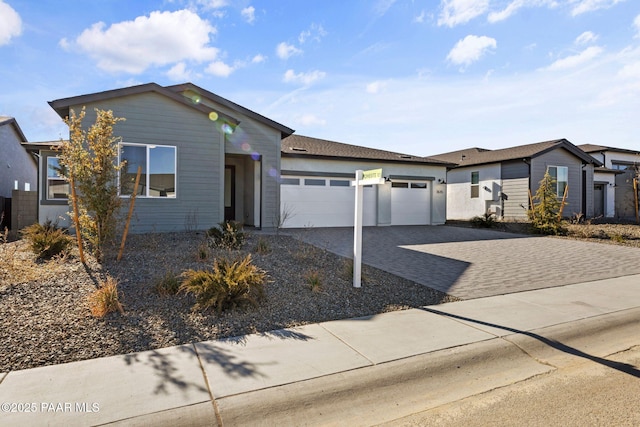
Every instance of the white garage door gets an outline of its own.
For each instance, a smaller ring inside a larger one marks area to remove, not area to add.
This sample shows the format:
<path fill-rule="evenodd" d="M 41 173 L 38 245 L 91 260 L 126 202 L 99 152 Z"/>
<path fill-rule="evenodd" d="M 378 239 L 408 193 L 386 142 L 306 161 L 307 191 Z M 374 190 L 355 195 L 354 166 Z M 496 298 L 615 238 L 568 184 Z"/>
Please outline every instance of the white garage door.
<path fill-rule="evenodd" d="M 391 225 L 426 225 L 430 224 L 431 193 L 430 182 L 421 181 L 409 182 L 397 182 L 392 182 L 391 197 Z"/>
<path fill-rule="evenodd" d="M 281 180 L 281 215 L 288 217 L 282 227 L 289 228 L 316 227 L 330 227 L 353 226 L 354 222 L 355 188 L 350 185 L 350 180 L 345 178 L 291 177 L 286 177 Z M 375 189 L 371 187 L 364 187 L 364 212 L 363 225 L 368 226 L 376 225 L 376 204 Z"/>

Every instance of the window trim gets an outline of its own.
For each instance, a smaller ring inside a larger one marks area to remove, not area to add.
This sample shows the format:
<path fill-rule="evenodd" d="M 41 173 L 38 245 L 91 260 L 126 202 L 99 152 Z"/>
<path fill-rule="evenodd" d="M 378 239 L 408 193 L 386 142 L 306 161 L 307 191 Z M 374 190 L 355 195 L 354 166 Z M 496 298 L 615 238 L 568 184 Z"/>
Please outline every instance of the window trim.
<path fill-rule="evenodd" d="M 69 185 L 68 178 L 65 177 L 59 174 L 57 178 L 52 177 L 50 178 L 48 173 L 49 171 L 49 159 L 57 159 L 59 164 L 59 155 L 45 155 L 45 174 L 44 179 L 45 187 L 43 197 L 44 200 L 48 202 L 61 202 L 68 203 L 71 195 L 71 189 L 68 190 L 66 198 L 55 198 L 57 197 L 49 198 L 49 186 L 50 180 L 61 180 L 66 181 L 67 185 Z"/>
<path fill-rule="evenodd" d="M 479 171 L 471 171 L 470 184 L 470 198 L 479 198 L 479 181 L 480 183 Z M 476 180 L 475 184 L 474 182 L 474 175 L 476 179 Z"/>
<path fill-rule="evenodd" d="M 564 195 L 564 189 L 568 186 L 569 174 L 569 167 L 567 166 L 548 165 L 546 171 L 552 176 L 550 170 L 552 168 L 556 168 L 555 177 L 554 182 L 555 180 L 555 190 L 557 198 L 562 198 Z M 558 169 L 562 169 L 566 170 L 566 181 L 558 181 Z M 560 182 L 564 182 L 565 184 L 561 193 L 559 190 L 559 186 Z"/>
<path fill-rule="evenodd" d="M 118 165 L 122 163 L 121 155 L 123 146 L 145 147 L 146 151 L 146 171 L 142 171 L 145 175 L 145 181 L 144 186 L 146 194 L 136 195 L 136 198 L 157 199 L 169 199 L 174 200 L 178 198 L 178 177 L 177 168 L 178 150 L 176 145 L 156 144 L 134 143 L 124 142 L 119 142 Z M 174 155 L 174 173 L 174 196 L 155 196 L 149 194 L 151 174 L 150 173 L 150 150 L 154 148 L 169 148 L 173 149 Z M 122 173 L 118 173 L 118 193 L 121 198 L 130 198 L 132 194 L 121 194 L 121 179 Z"/>

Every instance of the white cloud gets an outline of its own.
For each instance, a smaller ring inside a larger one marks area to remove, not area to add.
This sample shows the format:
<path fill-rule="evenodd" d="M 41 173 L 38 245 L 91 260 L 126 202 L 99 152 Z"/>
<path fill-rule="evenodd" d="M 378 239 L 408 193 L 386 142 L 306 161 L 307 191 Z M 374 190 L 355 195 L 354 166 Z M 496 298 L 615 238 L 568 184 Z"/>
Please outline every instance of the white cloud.
<path fill-rule="evenodd" d="M 261 63 L 266 61 L 267 59 L 267 57 L 261 54 L 258 54 L 254 56 L 251 61 L 253 63 Z"/>
<path fill-rule="evenodd" d="M 321 71 L 316 70 L 306 73 L 300 73 L 296 74 L 291 68 L 284 73 L 283 81 L 287 83 L 293 83 L 302 84 L 307 86 L 319 80 L 323 79 L 326 75 L 326 73 Z"/>
<path fill-rule="evenodd" d="M 488 20 L 490 23 L 494 23 L 508 19 L 512 15 L 519 9 L 526 5 L 526 0 L 515 0 L 510 3 L 504 9 L 499 12 L 491 12 L 488 16 Z"/>
<path fill-rule="evenodd" d="M 425 12 L 423 9 L 420 14 L 421 15 L 416 16 L 413 20 L 413 22 L 418 23 L 424 23 L 425 17 Z"/>
<path fill-rule="evenodd" d="M 255 9 L 252 5 L 241 10 L 241 15 L 245 21 L 251 24 L 255 21 Z"/>
<path fill-rule="evenodd" d="M 636 30 L 637 34 L 636 33 L 636 38 L 640 38 L 640 15 L 639 15 L 634 19 L 634 23 L 633 24 Z"/>
<path fill-rule="evenodd" d="M 489 0 L 442 0 L 441 5 L 442 10 L 438 20 L 438 25 L 440 26 L 445 25 L 451 27 L 468 22 L 474 18 L 486 12 L 489 6 Z"/>
<path fill-rule="evenodd" d="M 12 38 L 19 36 L 22 32 L 22 21 L 19 14 L 9 5 L 1 0 L 0 1 L 0 46 L 7 44 L 11 41 Z"/>
<path fill-rule="evenodd" d="M 598 46 L 592 46 L 587 48 L 581 52 L 575 55 L 570 56 L 557 60 L 546 68 L 553 71 L 574 68 L 590 61 L 600 54 L 604 50 Z"/>
<path fill-rule="evenodd" d="M 171 80 L 176 81 L 187 81 L 191 80 L 191 72 L 186 68 L 186 64 L 183 62 L 179 62 L 172 67 L 168 70 L 167 75 Z"/>
<path fill-rule="evenodd" d="M 382 89 L 386 86 L 386 83 L 382 81 L 375 81 L 368 84 L 367 83 L 366 89 L 367 93 L 374 94 L 376 94 Z"/>
<path fill-rule="evenodd" d="M 292 45 L 285 42 L 282 42 L 277 45 L 276 49 L 276 53 L 279 58 L 283 59 L 287 59 L 292 56 L 301 54 L 304 52 L 300 49 L 299 49 Z"/>
<path fill-rule="evenodd" d="M 397 0 L 378 0 L 374 6 L 374 11 L 376 15 L 381 16 L 385 15 L 387 11 L 391 8 L 396 1 Z"/>
<path fill-rule="evenodd" d="M 609 8 L 614 6 L 619 3 L 620 3 L 626 0 L 571 0 L 570 3 L 574 5 L 571 12 L 572 16 L 576 16 L 580 14 L 590 12 L 601 9 Z"/>
<path fill-rule="evenodd" d="M 449 53 L 447 59 L 453 64 L 466 66 L 478 60 L 489 50 L 497 47 L 496 39 L 485 36 L 466 35 L 465 39 L 459 40 Z"/>
<path fill-rule="evenodd" d="M 584 32 L 576 38 L 575 43 L 575 44 L 580 45 L 588 44 L 594 42 L 598 39 L 597 35 L 590 31 L 585 31 L 587 32 Z"/>
<path fill-rule="evenodd" d="M 126 21 L 114 24 L 107 28 L 103 22 L 96 23 L 77 37 L 76 42 L 80 49 L 96 60 L 99 68 L 112 72 L 125 72 L 135 74 L 141 73 L 151 66 L 161 66 L 185 60 L 201 62 L 215 59 L 219 49 L 209 46 L 210 36 L 217 30 L 196 14 L 187 10 L 180 10 L 175 12 L 153 12 L 148 16 L 141 16 L 132 21 Z"/>
<path fill-rule="evenodd" d="M 320 125 L 321 126 L 326 124 L 326 120 L 317 117 L 316 115 L 312 114 L 303 114 L 295 119 L 296 122 L 299 123 L 304 126 L 316 126 Z"/>
<path fill-rule="evenodd" d="M 318 24 L 312 23 L 309 29 L 300 33 L 298 40 L 300 44 L 304 44 L 308 40 L 320 42 L 323 37 L 327 35 L 327 33 L 322 26 Z"/>
<path fill-rule="evenodd" d="M 229 65 L 221 61 L 216 61 L 209 64 L 205 71 L 210 74 L 220 77 L 227 77 L 234 72 L 236 68 Z"/>

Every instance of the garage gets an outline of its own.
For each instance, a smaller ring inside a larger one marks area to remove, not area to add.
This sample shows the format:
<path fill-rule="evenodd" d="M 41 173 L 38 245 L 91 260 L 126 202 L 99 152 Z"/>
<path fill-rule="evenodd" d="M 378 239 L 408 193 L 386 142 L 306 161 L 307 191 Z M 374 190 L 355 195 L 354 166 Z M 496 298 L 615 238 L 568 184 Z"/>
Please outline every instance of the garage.
<path fill-rule="evenodd" d="M 427 225 L 431 223 L 430 218 L 431 198 L 430 183 L 427 181 L 399 181 L 393 180 L 391 187 L 391 225 Z"/>
<path fill-rule="evenodd" d="M 351 184 L 351 180 L 345 177 L 291 176 L 286 176 L 281 179 L 280 187 L 281 191 L 281 216 L 285 219 L 283 227 L 288 228 L 319 227 L 336 227 L 353 226 L 354 222 L 355 191 Z M 369 186 L 364 188 L 364 212 L 363 225 L 372 226 L 376 225 L 376 209 L 377 209 L 375 188 Z"/>

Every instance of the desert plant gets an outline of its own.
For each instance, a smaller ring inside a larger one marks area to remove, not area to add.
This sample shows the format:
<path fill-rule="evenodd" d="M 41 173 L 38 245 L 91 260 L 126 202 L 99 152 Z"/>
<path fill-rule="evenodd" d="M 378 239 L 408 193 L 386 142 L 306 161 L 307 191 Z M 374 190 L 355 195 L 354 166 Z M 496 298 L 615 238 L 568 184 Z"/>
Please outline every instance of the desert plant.
<path fill-rule="evenodd" d="M 353 259 L 349 258 L 345 258 L 342 263 L 340 271 L 340 274 L 343 279 L 347 281 L 352 281 L 354 274 L 354 266 Z M 368 280 L 367 276 L 363 268 L 361 271 L 361 281 L 364 282 Z"/>
<path fill-rule="evenodd" d="M 118 192 L 117 183 L 118 172 L 125 164 L 117 164 L 119 138 L 113 137 L 113 126 L 124 119 L 114 117 L 112 111 L 96 110 L 96 122 L 85 131 L 82 125 L 85 114 L 84 107 L 77 116 L 72 109 L 69 116 L 64 121 L 69 126 L 70 136 L 69 140 L 62 140 L 59 157 L 60 173 L 69 179 L 72 186 L 72 193 L 68 200 L 73 208 L 70 214 L 80 234 L 90 245 L 94 256 L 100 261 L 102 257 L 105 243 L 115 234 L 117 223 L 117 215 L 121 202 Z"/>
<path fill-rule="evenodd" d="M 196 254 L 198 261 L 205 261 L 209 259 L 209 248 L 207 243 L 206 241 L 200 243 L 197 248 L 197 254 Z"/>
<path fill-rule="evenodd" d="M 305 274 L 304 278 L 312 292 L 317 293 L 322 291 L 322 280 L 320 274 L 317 270 L 310 270 Z"/>
<path fill-rule="evenodd" d="M 119 300 L 119 296 L 116 279 L 108 276 L 107 278 L 96 291 L 89 295 L 88 300 L 91 313 L 94 317 L 103 317 L 107 314 L 112 312 L 119 311 L 122 315 L 124 312 L 123 307 Z"/>
<path fill-rule="evenodd" d="M 261 254 L 266 254 L 270 252 L 270 248 L 268 243 L 264 238 L 260 237 L 257 242 L 255 250 L 256 253 Z"/>
<path fill-rule="evenodd" d="M 41 259 L 49 259 L 57 255 L 62 254 L 68 250 L 72 244 L 72 238 L 68 235 L 64 229 L 60 228 L 53 221 L 48 221 L 43 224 L 35 223 L 21 230 L 21 235 L 29 242 L 31 249 L 36 256 Z"/>
<path fill-rule="evenodd" d="M 180 280 L 179 276 L 172 271 L 167 271 L 164 276 L 157 278 L 154 287 L 157 293 L 164 296 L 169 295 L 174 295 L 178 293 L 180 286 Z"/>
<path fill-rule="evenodd" d="M 280 229 L 282 229 L 287 221 L 294 216 L 295 216 L 294 211 L 292 207 L 284 203 L 283 209 L 275 214 L 273 221 L 273 225 L 276 230 L 276 233 L 279 233 Z"/>
<path fill-rule="evenodd" d="M 613 234 L 609 234 L 609 238 L 613 241 L 617 243 L 625 243 L 626 241 L 625 237 L 623 234 L 617 233 L 611 233 Z"/>
<path fill-rule="evenodd" d="M 480 216 L 473 217 L 470 221 L 473 226 L 481 228 L 493 228 L 496 224 L 496 219 L 494 213 L 488 211 Z"/>
<path fill-rule="evenodd" d="M 193 295 L 197 298 L 193 310 L 208 310 L 213 309 L 219 313 L 224 310 L 231 309 L 247 304 L 257 306 L 259 301 L 264 297 L 264 288 L 267 278 L 266 272 L 253 265 L 250 254 L 243 259 L 232 261 L 225 259 L 214 260 L 213 269 L 209 271 L 203 270 L 189 270 L 183 273 L 180 291 Z"/>
<path fill-rule="evenodd" d="M 244 244 L 246 240 L 246 234 L 244 232 L 241 224 L 235 221 L 225 221 L 220 223 L 218 227 L 213 227 L 208 230 L 207 234 L 213 246 L 231 250 L 240 249 Z"/>
<path fill-rule="evenodd" d="M 547 171 L 541 181 L 535 195 L 532 199 L 532 205 L 528 211 L 528 215 L 531 222 L 531 228 L 534 233 L 557 235 L 566 234 L 566 228 L 563 224 L 562 218 L 558 214 L 561 204 L 556 191 L 555 181 Z"/>

